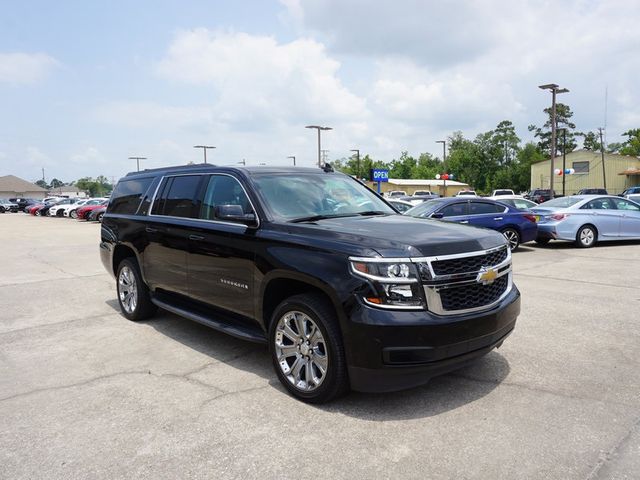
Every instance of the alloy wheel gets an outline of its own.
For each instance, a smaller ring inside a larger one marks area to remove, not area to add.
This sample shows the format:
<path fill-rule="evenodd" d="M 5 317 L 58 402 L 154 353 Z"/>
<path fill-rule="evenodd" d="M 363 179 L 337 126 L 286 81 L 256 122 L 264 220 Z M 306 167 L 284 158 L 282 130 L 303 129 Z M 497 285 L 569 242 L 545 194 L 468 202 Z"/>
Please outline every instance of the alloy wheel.
<path fill-rule="evenodd" d="M 510 250 L 515 250 L 519 245 L 519 237 L 518 232 L 512 229 L 508 229 L 503 232 L 503 235 L 508 242 Z"/>
<path fill-rule="evenodd" d="M 118 279 L 118 291 L 120 302 L 123 308 L 127 313 L 132 314 L 136 309 L 138 301 L 138 292 L 136 280 L 133 272 L 129 266 L 124 266 L 120 271 Z"/>
<path fill-rule="evenodd" d="M 580 232 L 580 241 L 583 245 L 588 246 L 592 245 L 595 239 L 595 235 L 594 231 L 590 228 L 586 227 L 587 228 L 583 228 Z"/>
<path fill-rule="evenodd" d="M 318 388 L 325 380 L 328 366 L 328 355 L 326 342 L 317 324 L 307 315 L 299 311 L 291 311 L 286 313 L 278 320 L 274 342 L 275 351 L 280 369 L 289 382 L 298 390 L 305 392 L 311 392 Z"/>

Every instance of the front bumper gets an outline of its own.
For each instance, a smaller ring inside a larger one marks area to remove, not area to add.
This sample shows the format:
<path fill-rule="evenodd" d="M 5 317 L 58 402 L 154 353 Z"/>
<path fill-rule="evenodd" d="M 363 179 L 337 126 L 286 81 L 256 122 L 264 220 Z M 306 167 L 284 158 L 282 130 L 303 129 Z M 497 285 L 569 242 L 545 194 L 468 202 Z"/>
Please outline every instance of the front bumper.
<path fill-rule="evenodd" d="M 348 369 L 352 390 L 366 392 L 386 392 L 410 388 L 427 383 L 430 378 L 457 369 L 497 348 L 513 330 L 520 310 L 520 294 L 515 285 L 511 292 L 494 308 L 486 312 L 444 317 L 433 315 L 425 311 L 395 311 L 381 310 L 361 304 L 352 311 L 350 326 L 349 341 Z"/>

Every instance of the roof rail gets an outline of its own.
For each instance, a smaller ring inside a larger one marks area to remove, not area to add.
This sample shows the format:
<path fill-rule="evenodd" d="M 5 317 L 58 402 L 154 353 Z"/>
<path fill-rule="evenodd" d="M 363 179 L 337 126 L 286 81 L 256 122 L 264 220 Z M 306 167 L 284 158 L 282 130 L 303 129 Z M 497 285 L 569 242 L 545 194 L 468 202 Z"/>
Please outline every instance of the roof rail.
<path fill-rule="evenodd" d="M 216 168 L 218 165 L 207 163 L 208 164 L 200 163 L 201 164 L 196 164 L 178 165 L 162 167 L 150 169 L 145 169 L 138 171 L 130 172 L 125 175 L 128 176 L 132 176 L 141 175 L 159 172 L 165 172 L 177 171 L 185 169 L 201 169 Z"/>

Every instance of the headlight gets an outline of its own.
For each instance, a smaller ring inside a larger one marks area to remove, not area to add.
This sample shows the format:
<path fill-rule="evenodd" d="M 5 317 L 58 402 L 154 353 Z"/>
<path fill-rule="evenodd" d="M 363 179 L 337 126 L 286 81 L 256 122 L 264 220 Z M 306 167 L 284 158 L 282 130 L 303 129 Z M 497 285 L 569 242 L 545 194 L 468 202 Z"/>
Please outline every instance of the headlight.
<path fill-rule="evenodd" d="M 356 275 L 370 280 L 374 291 L 362 297 L 366 303 L 384 308 L 397 308 L 422 309 L 426 306 L 424 301 L 416 265 L 409 261 L 387 261 L 375 259 L 359 258 L 350 258 L 351 271 Z"/>

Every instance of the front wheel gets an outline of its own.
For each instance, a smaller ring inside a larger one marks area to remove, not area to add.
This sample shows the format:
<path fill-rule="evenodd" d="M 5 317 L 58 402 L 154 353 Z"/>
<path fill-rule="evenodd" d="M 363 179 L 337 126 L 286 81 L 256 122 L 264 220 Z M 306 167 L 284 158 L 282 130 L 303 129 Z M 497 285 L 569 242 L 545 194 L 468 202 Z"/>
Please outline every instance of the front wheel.
<path fill-rule="evenodd" d="M 117 279 L 117 292 L 121 313 L 128 319 L 134 321 L 144 320 L 154 314 L 157 308 L 151 301 L 148 288 L 143 281 L 136 262 L 134 258 L 130 257 L 123 260 L 118 267 L 116 279 Z"/>
<path fill-rule="evenodd" d="M 78 215 L 76 210 L 73 210 L 69 212 L 69 217 L 73 219 L 77 219 Z"/>
<path fill-rule="evenodd" d="M 597 240 L 597 233 L 596 228 L 590 225 L 586 225 L 581 227 L 578 231 L 576 235 L 576 243 L 578 247 L 584 248 L 588 248 L 592 247 L 596 244 Z"/>
<path fill-rule="evenodd" d="M 282 302 L 276 309 L 272 317 L 269 330 L 269 345 L 274 367 L 281 383 L 294 397 L 309 403 L 323 403 L 333 400 L 348 390 L 348 381 L 344 348 L 335 313 L 330 303 L 320 295 L 314 294 L 294 295 Z"/>
<path fill-rule="evenodd" d="M 5 207 L 1 206 L 0 207 L 0 213 L 5 213 L 6 210 Z"/>
<path fill-rule="evenodd" d="M 97 221 L 101 223 L 104 215 L 104 213 L 99 213 L 96 217 L 96 221 Z"/>
<path fill-rule="evenodd" d="M 512 252 L 516 250 L 520 243 L 520 236 L 516 229 L 510 228 L 504 229 L 502 233 L 509 245 L 509 247 Z"/>

